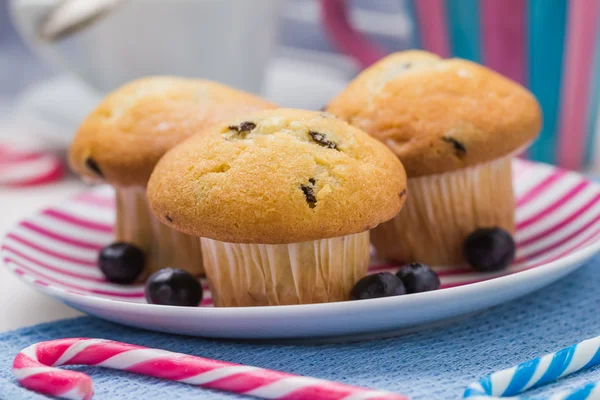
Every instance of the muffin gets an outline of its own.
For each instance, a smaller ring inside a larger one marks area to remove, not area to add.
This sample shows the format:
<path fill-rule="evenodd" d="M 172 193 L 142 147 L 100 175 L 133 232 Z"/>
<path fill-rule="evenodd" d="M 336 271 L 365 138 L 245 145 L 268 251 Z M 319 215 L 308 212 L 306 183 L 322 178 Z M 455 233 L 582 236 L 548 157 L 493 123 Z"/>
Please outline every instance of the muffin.
<path fill-rule="evenodd" d="M 171 150 L 158 163 L 148 183 L 148 196 L 151 208 L 157 218 L 174 229 L 200 238 L 207 277 L 216 306 L 258 306 L 315 303 L 348 300 L 354 284 L 367 273 L 370 255 L 369 230 L 397 215 L 406 199 L 406 177 L 399 159 L 382 144 L 365 133 L 326 113 L 289 109 L 278 109 L 258 112 L 215 125 L 203 135 L 194 136 Z"/>
<path fill-rule="evenodd" d="M 85 120 L 79 129 L 69 151 L 69 161 L 71 168 L 85 179 L 110 183 L 116 190 L 116 221 L 115 230 L 116 240 L 136 245 L 146 253 L 146 264 L 142 279 L 154 271 L 167 266 L 182 268 L 196 274 L 203 273 L 201 251 L 197 239 L 175 231 L 164 225 L 153 217 L 148 207 L 145 187 L 155 164 L 165 152 L 189 136 L 211 125 L 239 114 L 275 106 L 260 98 L 213 82 L 169 77 L 151 77 L 132 82 L 109 94 Z"/>
<path fill-rule="evenodd" d="M 407 172 L 409 198 L 403 210 L 397 217 L 375 229 L 372 234 L 372 242 L 381 258 L 404 262 L 416 261 L 437 265 L 450 265 L 464 263 L 463 240 L 478 227 L 500 227 L 512 233 L 515 228 L 514 216 L 515 204 L 512 183 L 511 159 L 534 139 L 541 127 L 540 107 L 534 97 L 522 86 L 480 65 L 460 59 L 442 59 L 428 52 L 410 51 L 388 56 L 362 73 L 341 93 L 328 104 L 327 111 L 365 131 L 385 144 L 400 158 Z"/>

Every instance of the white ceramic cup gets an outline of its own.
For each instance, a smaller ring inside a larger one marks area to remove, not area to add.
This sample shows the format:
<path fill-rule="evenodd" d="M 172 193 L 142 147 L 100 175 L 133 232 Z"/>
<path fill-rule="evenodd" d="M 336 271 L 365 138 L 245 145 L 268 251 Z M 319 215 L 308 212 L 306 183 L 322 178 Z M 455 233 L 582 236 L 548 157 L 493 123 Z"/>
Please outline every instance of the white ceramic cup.
<path fill-rule="evenodd" d="M 39 26 L 53 8 L 60 4 L 62 0 L 11 0 L 11 16 L 20 33 L 26 40 L 43 58 L 75 74 L 92 87 L 104 93 L 136 78 L 152 75 L 173 75 L 214 80 L 254 93 L 260 92 L 266 67 L 275 43 L 279 4 L 281 0 L 127 0 L 87 26 L 60 40 L 51 41 L 42 39 L 39 34 Z"/>

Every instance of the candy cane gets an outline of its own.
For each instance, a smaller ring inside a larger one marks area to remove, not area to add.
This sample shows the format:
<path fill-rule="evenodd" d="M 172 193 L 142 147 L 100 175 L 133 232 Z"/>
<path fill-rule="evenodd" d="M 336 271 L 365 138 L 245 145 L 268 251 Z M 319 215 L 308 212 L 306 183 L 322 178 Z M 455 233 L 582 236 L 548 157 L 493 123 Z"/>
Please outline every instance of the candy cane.
<path fill-rule="evenodd" d="M 472 400 L 485 400 L 498 399 L 515 395 L 534 387 L 538 387 L 562 377 L 566 376 L 587 368 L 600 364 L 600 336 L 599 336 L 536 359 L 531 360 L 510 368 L 493 373 L 476 382 L 469 385 L 464 394 L 464 398 Z M 553 395 L 549 400 L 561 400 L 572 399 L 583 400 L 600 398 L 600 383 L 591 383 L 571 391 L 566 391 Z M 519 400 L 524 398 L 511 397 L 511 400 Z"/>
<path fill-rule="evenodd" d="M 127 371 L 202 387 L 226 391 L 264 399 L 269 399 L 356 400 L 409 400 L 405 396 L 382 391 L 378 391 L 331 382 L 325 380 L 293 375 L 250 366 L 246 366 L 107 340 L 97 339 L 69 338 L 38 343 L 30 346 L 20 352 L 16 357 L 13 364 L 13 373 L 18 382 L 26 388 L 40 393 L 73 400 L 88 400 L 92 398 L 93 391 L 91 378 L 80 372 L 55 368 L 61 365 L 90 365 Z"/>

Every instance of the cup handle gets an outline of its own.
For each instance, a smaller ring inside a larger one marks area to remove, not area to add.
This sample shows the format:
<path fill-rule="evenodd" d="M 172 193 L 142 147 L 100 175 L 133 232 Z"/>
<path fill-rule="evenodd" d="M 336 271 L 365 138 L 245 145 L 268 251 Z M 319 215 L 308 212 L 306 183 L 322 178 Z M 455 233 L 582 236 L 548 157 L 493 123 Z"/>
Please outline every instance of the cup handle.
<path fill-rule="evenodd" d="M 33 1 L 16 0 L 12 0 L 10 4 L 10 16 L 12 21 L 20 35 L 32 51 L 51 65 L 60 67 L 71 72 L 74 72 L 56 51 L 39 37 L 38 32 L 39 23 L 50 10 L 59 3 L 55 0 Z"/>
<path fill-rule="evenodd" d="M 383 57 L 386 53 L 383 49 L 368 39 L 360 32 L 353 28 L 349 20 L 346 0 L 320 0 L 321 10 L 321 19 L 329 38 L 337 50 L 353 58 L 361 68 L 366 68 Z"/>

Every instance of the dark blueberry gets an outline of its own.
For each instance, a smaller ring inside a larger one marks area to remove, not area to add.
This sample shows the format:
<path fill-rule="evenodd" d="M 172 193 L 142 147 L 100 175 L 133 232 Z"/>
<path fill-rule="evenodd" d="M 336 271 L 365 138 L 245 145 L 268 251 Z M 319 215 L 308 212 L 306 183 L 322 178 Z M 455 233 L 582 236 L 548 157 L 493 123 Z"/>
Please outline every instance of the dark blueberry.
<path fill-rule="evenodd" d="M 403 281 L 406 291 L 410 294 L 436 290 L 440 288 L 440 280 L 436 272 L 426 265 L 415 263 L 410 264 L 402 267 L 395 275 Z"/>
<path fill-rule="evenodd" d="M 169 215 L 165 214 L 165 219 L 169 222 L 173 222 L 173 220 Z"/>
<path fill-rule="evenodd" d="M 326 135 L 325 134 L 313 131 L 308 131 L 309 134 L 312 139 L 321 146 L 333 149 L 337 149 L 337 145 L 335 142 L 328 140 Z"/>
<path fill-rule="evenodd" d="M 407 192 L 406 188 L 405 190 L 404 188 L 399 194 L 399 198 L 402 199 L 405 195 L 406 197 Z"/>
<path fill-rule="evenodd" d="M 240 124 L 239 131 L 250 131 L 256 128 L 256 124 L 252 122 L 247 121 Z"/>
<path fill-rule="evenodd" d="M 514 259 L 516 250 L 515 242 L 510 233 L 498 227 L 492 228 L 480 228 L 471 233 L 467 238 L 464 244 L 464 254 L 467 261 L 472 267 L 480 271 L 485 272 L 497 271 L 505 268 L 511 264 Z"/>
<path fill-rule="evenodd" d="M 164 268 L 151 275 L 146 282 L 145 293 L 146 300 L 151 304 L 156 304 L 178 306 L 188 306 L 195 307 L 199 305 L 203 296 L 203 291 L 198 279 L 186 271 L 180 269 L 168 268 Z"/>
<path fill-rule="evenodd" d="M 86 166 L 98 176 L 103 178 L 104 176 L 100 168 L 97 163 L 93 158 L 89 157 L 90 158 L 87 158 L 85 162 Z"/>
<path fill-rule="evenodd" d="M 130 284 L 134 282 L 140 274 L 144 268 L 145 260 L 145 255 L 141 250 L 132 244 L 120 242 L 115 242 L 101 249 L 98 260 L 98 266 L 108 281 L 121 284 Z"/>
<path fill-rule="evenodd" d="M 443 141 L 452 145 L 456 155 L 459 157 L 462 157 L 466 155 L 467 150 L 464 144 L 454 138 L 446 136 L 442 138 Z"/>
<path fill-rule="evenodd" d="M 368 299 L 401 295 L 405 294 L 406 290 L 402 281 L 394 274 L 386 272 L 367 275 L 357 282 L 351 292 L 351 300 L 357 300 Z"/>
<path fill-rule="evenodd" d="M 314 186 L 316 182 L 314 178 L 310 178 L 309 180 L 309 184 L 307 185 L 301 185 L 300 187 L 310 208 L 314 208 L 316 207 L 317 199 L 314 193 Z"/>
<path fill-rule="evenodd" d="M 244 137 L 251 131 L 256 128 L 256 124 L 252 122 L 248 121 L 244 122 L 242 122 L 239 126 L 233 125 L 232 125 L 228 127 L 230 130 L 234 130 L 238 132 L 242 137 Z"/>

